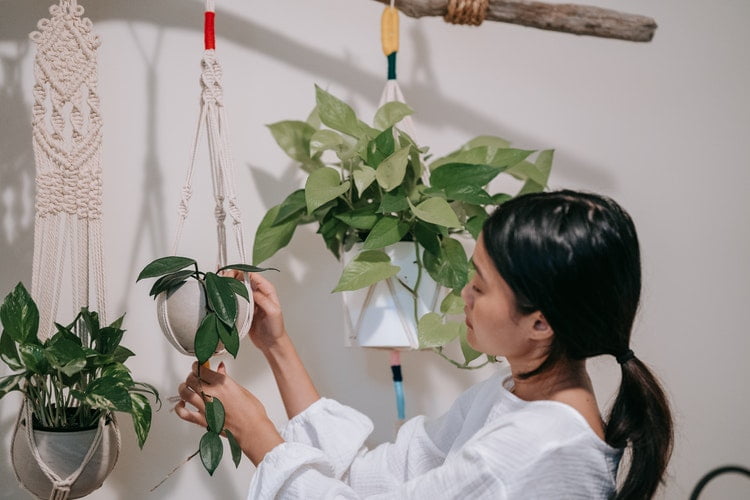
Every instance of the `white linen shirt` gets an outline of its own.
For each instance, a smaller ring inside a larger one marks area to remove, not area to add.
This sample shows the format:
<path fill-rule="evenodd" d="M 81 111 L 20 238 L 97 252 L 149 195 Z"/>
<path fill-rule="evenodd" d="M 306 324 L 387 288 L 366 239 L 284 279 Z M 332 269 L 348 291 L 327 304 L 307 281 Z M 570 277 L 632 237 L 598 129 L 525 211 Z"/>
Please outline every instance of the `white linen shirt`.
<path fill-rule="evenodd" d="M 431 500 L 444 499 L 607 499 L 614 492 L 616 471 L 622 451 L 609 446 L 596 435 L 582 416 L 568 404 L 552 401 L 523 401 L 506 388 L 512 381 L 497 374 L 463 393 L 443 417 L 430 421 L 421 416 L 409 420 L 400 429 L 394 443 L 385 443 L 370 451 L 363 445 L 373 428 L 372 422 L 364 415 L 331 399 L 322 398 L 292 419 L 282 433 L 285 442 L 272 449 L 260 463 L 250 485 L 248 499 L 368 499 L 402 498 Z"/>

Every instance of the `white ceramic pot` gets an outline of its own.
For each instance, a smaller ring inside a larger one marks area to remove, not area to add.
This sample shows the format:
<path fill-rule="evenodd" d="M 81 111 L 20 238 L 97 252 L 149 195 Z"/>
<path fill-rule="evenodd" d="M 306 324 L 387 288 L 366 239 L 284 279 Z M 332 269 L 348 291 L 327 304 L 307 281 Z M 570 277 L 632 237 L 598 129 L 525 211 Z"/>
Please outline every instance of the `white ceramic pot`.
<path fill-rule="evenodd" d="M 202 286 L 197 280 L 189 279 L 180 288 L 168 294 L 164 291 L 156 296 L 157 311 L 160 327 L 165 336 L 174 347 L 183 354 L 194 355 L 194 344 L 196 332 L 208 311 L 206 304 L 207 300 Z M 253 312 L 252 293 L 248 293 L 250 302 L 239 296 L 235 296 L 237 301 L 238 311 L 236 325 L 241 338 L 245 336 L 252 322 Z M 215 353 L 223 352 L 223 346 L 220 342 Z"/>
<path fill-rule="evenodd" d="M 42 462 L 62 479 L 66 479 L 79 468 L 97 433 L 97 428 L 89 430 L 79 431 L 49 431 L 33 430 L 33 437 Z M 118 428 L 113 421 L 104 425 L 102 437 L 91 458 L 71 487 L 70 498 L 84 497 L 100 487 L 113 469 L 118 458 L 120 437 Z M 39 466 L 34 456 L 26 435 L 26 419 L 21 419 L 15 431 L 12 447 L 12 461 L 17 478 L 28 491 L 40 498 L 49 498 L 53 488 L 52 483 Z"/>
<path fill-rule="evenodd" d="M 414 290 L 416 284 L 418 272 L 416 261 L 416 246 L 414 242 L 399 242 L 382 250 L 391 258 L 391 263 L 401 268 L 396 276 L 364 289 L 348 292 L 342 292 L 345 312 L 345 325 L 347 345 L 358 345 L 364 347 L 374 347 L 408 349 L 418 349 L 417 326 L 414 311 L 414 299 L 411 293 L 399 283 L 398 278 Z M 438 310 L 443 290 L 423 269 L 418 292 L 417 312 L 419 317 L 428 312 Z M 344 265 L 357 256 L 363 250 L 360 243 L 344 254 Z M 423 252 L 422 246 L 418 251 Z"/>

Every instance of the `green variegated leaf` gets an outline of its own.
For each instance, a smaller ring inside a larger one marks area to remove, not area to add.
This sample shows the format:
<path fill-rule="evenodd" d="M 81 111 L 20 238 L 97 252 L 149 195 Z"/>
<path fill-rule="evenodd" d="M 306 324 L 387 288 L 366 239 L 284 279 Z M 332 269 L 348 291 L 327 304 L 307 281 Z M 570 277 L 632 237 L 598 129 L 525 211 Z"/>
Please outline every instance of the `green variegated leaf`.
<path fill-rule="evenodd" d="M 384 130 L 395 125 L 407 116 L 413 114 L 413 111 L 410 107 L 403 103 L 395 101 L 391 101 L 386 103 L 377 110 L 374 119 L 373 124 L 376 129 Z"/>
<path fill-rule="evenodd" d="M 356 229 L 365 230 L 369 230 L 373 228 L 379 217 L 374 213 L 372 208 L 368 207 L 364 207 L 353 211 L 345 212 L 340 214 L 336 214 L 335 218 Z"/>
<path fill-rule="evenodd" d="M 16 345 L 14 341 L 7 332 L 3 330 L 0 334 L 0 358 L 13 370 L 18 370 L 22 368 Z"/>
<path fill-rule="evenodd" d="M 355 168 L 352 175 L 354 180 L 355 186 L 360 197 L 366 189 L 372 184 L 376 177 L 376 170 L 366 165 L 362 165 Z"/>
<path fill-rule="evenodd" d="M 423 261 L 425 268 L 433 279 L 437 282 L 451 289 L 461 289 L 466 284 L 468 277 L 468 262 L 464 248 L 459 242 L 452 238 L 444 238 L 441 247 L 440 253 L 436 256 L 427 252 L 424 255 Z"/>
<path fill-rule="evenodd" d="M 400 241 L 407 233 L 409 229 L 409 224 L 395 217 L 385 216 L 380 219 L 374 226 L 370 232 L 363 245 L 363 250 L 373 250 L 386 247 Z"/>
<path fill-rule="evenodd" d="M 0 398 L 4 397 L 8 393 L 14 391 L 21 391 L 20 384 L 25 378 L 25 373 L 20 373 L 18 374 L 14 374 L 0 378 Z"/>
<path fill-rule="evenodd" d="M 279 204 L 268 211 L 257 228 L 253 248 L 253 263 L 258 264 L 266 260 L 272 256 L 280 249 L 286 246 L 290 241 L 298 224 L 297 219 L 292 218 L 278 224 L 274 224 L 280 209 Z"/>
<path fill-rule="evenodd" d="M 331 130 L 323 129 L 315 132 L 310 139 L 310 148 L 312 153 L 315 154 L 321 153 L 326 150 L 341 151 L 346 144 L 342 136 Z"/>
<path fill-rule="evenodd" d="M 426 222 L 450 228 L 457 228 L 461 226 L 456 214 L 447 202 L 443 198 L 431 197 L 421 203 L 415 207 L 409 203 L 415 216 Z"/>
<path fill-rule="evenodd" d="M 304 122 L 298 121 L 283 121 L 267 125 L 277 143 L 288 156 L 304 165 L 309 172 L 323 165 L 320 160 L 311 158 L 310 144 L 311 138 L 316 131 L 313 127 Z"/>
<path fill-rule="evenodd" d="M 503 169 L 487 165 L 477 164 L 477 165 L 458 163 L 449 163 L 441 166 L 432 171 L 430 182 L 433 187 L 443 189 L 451 188 L 456 189 L 467 186 L 478 188 L 486 185 L 500 173 Z"/>
<path fill-rule="evenodd" d="M 471 362 L 479 357 L 482 353 L 477 351 L 470 346 L 467 340 L 466 336 L 467 332 L 467 328 L 465 324 L 461 324 L 460 337 L 460 344 L 461 348 L 465 361 L 465 365 L 467 365 Z"/>
<path fill-rule="evenodd" d="M 32 298 L 22 283 L 19 282 L 16 286 L 13 291 L 6 296 L 0 308 L 0 318 L 5 332 L 17 343 L 29 343 L 40 344 L 37 338 L 37 334 L 39 323 L 39 313 L 37 307 Z"/>
<path fill-rule="evenodd" d="M 306 207 L 305 193 L 303 189 L 300 189 L 295 191 L 291 194 L 279 205 L 279 209 L 275 219 L 272 224 L 274 226 L 278 225 L 291 219 L 295 219 L 302 215 Z"/>
<path fill-rule="evenodd" d="M 374 136 L 378 133 L 359 120 L 350 106 L 319 87 L 316 84 L 316 98 L 318 114 L 323 124 L 333 129 L 353 137 L 358 138 L 364 135 L 370 135 Z"/>
<path fill-rule="evenodd" d="M 405 175 L 410 147 L 408 146 L 398 150 L 381 162 L 376 170 L 376 178 L 380 186 L 386 191 L 390 191 L 399 186 L 403 180 Z"/>
<path fill-rule="evenodd" d="M 450 322 L 444 324 L 440 315 L 436 313 L 427 313 L 420 318 L 418 324 L 418 338 L 420 348 L 426 348 L 441 347 L 456 338 L 459 334 L 459 328 L 462 323 Z"/>
<path fill-rule="evenodd" d="M 151 424 L 152 416 L 152 411 L 147 399 L 144 395 L 135 393 L 130 393 L 131 403 L 131 416 L 139 448 L 142 448 L 148 436 Z"/>
<path fill-rule="evenodd" d="M 312 172 L 307 179 L 305 187 L 305 195 L 307 206 L 308 214 L 312 214 L 319 207 L 345 193 L 350 189 L 350 182 L 346 181 L 342 183 L 340 175 L 338 171 L 329 167 L 325 167 Z"/>
<path fill-rule="evenodd" d="M 397 274 L 400 268 L 391 264 L 390 258 L 384 252 L 375 250 L 370 250 L 362 252 L 346 266 L 343 272 L 338 284 L 332 292 L 351 290 L 355 290 L 366 287 Z"/>
<path fill-rule="evenodd" d="M 451 293 L 447 294 L 441 303 L 440 307 L 440 311 L 444 314 L 455 315 L 459 314 L 463 314 L 465 304 L 459 292 L 454 291 Z"/>

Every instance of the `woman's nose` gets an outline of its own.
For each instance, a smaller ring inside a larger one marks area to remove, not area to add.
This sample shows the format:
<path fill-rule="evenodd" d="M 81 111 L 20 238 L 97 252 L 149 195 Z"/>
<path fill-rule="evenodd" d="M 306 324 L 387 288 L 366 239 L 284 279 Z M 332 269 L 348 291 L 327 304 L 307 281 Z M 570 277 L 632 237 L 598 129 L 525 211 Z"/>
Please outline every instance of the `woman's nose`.
<path fill-rule="evenodd" d="M 462 288 L 461 292 L 461 296 L 466 306 L 471 307 L 473 302 L 471 295 L 471 289 L 469 283 Z"/>

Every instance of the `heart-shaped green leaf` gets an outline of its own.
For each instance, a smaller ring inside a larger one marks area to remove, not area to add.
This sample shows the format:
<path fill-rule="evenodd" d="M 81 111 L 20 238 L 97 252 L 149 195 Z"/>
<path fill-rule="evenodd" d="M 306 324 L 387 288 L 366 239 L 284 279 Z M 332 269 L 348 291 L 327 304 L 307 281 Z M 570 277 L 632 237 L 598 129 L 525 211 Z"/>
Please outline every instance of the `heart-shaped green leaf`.
<path fill-rule="evenodd" d="M 363 249 L 370 250 L 382 248 L 400 241 L 405 236 L 409 229 L 409 224 L 395 217 L 389 216 L 384 216 L 374 226 L 370 232 L 363 245 Z"/>
<path fill-rule="evenodd" d="M 338 171 L 329 167 L 325 167 L 312 172 L 308 177 L 305 187 L 305 196 L 307 205 L 308 213 L 311 214 L 318 208 L 348 191 L 350 187 L 350 182 L 346 181 L 342 183 L 340 175 Z"/>
<path fill-rule="evenodd" d="M 5 330 L 16 343 L 31 343 L 40 344 L 37 338 L 37 334 L 39 323 L 39 313 L 36 305 L 23 284 L 19 282 L 11 293 L 6 296 L 0 308 L 0 320 Z"/>
<path fill-rule="evenodd" d="M 461 226 L 460 222 L 455 213 L 446 200 L 436 197 L 432 197 L 420 203 L 415 207 L 409 203 L 415 216 L 426 222 L 450 228 L 457 228 Z"/>
<path fill-rule="evenodd" d="M 408 156 L 411 148 L 407 146 L 396 151 L 391 155 L 383 160 L 376 169 L 376 178 L 379 185 L 386 191 L 391 191 L 400 185 L 404 178 L 408 161 Z"/>
<path fill-rule="evenodd" d="M 430 348 L 443 346 L 457 337 L 460 332 L 459 328 L 462 323 L 454 322 L 449 322 L 444 325 L 440 315 L 436 313 L 427 313 L 420 318 L 418 324 L 418 338 L 420 348 Z"/>
<path fill-rule="evenodd" d="M 266 260 L 272 256 L 280 249 L 284 247 L 290 242 L 298 223 L 298 219 L 294 218 L 289 219 L 281 223 L 275 224 L 274 222 L 278 216 L 280 209 L 279 204 L 268 211 L 257 228 L 253 248 L 253 263 L 257 264 Z"/>
<path fill-rule="evenodd" d="M 372 250 L 362 252 L 346 266 L 338 283 L 333 292 L 351 290 L 355 290 L 369 286 L 380 281 L 396 275 L 400 269 L 400 267 L 392 265 L 389 256 L 382 251 Z"/>

